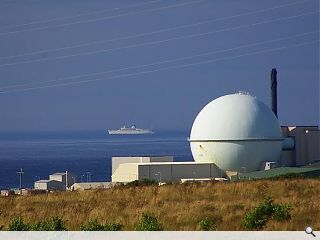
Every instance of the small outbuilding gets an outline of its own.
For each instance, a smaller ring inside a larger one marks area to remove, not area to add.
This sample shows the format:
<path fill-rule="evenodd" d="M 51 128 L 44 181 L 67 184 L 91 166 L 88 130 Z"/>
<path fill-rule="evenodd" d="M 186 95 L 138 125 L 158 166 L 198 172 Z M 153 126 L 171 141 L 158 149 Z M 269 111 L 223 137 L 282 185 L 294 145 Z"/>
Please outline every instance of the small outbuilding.
<path fill-rule="evenodd" d="M 73 191 L 74 190 L 79 190 L 83 191 L 84 190 L 101 189 L 105 189 L 110 188 L 116 185 L 115 183 L 109 182 L 84 182 L 80 183 L 75 183 L 69 188 Z"/>

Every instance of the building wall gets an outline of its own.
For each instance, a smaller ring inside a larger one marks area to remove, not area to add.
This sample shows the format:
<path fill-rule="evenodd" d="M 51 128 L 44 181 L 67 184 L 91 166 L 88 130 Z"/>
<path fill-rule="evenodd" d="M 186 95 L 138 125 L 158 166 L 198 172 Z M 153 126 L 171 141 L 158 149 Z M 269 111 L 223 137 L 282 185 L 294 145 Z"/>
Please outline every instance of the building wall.
<path fill-rule="evenodd" d="M 293 137 L 295 142 L 293 150 L 283 150 L 282 155 L 280 161 L 280 166 L 300 166 L 305 165 L 316 162 L 316 161 L 320 161 L 320 132 L 318 126 L 297 126 L 293 127 L 282 127 L 284 137 Z"/>
<path fill-rule="evenodd" d="M 172 178 L 171 173 L 171 166 L 169 165 L 139 165 L 138 168 L 138 172 L 139 180 L 148 179 L 158 181 L 171 181 Z"/>
<path fill-rule="evenodd" d="M 130 156 L 126 157 L 112 157 L 112 176 L 113 174 L 120 164 L 127 163 L 142 163 L 159 162 L 173 162 L 173 157 L 171 156 L 150 157 L 147 156 L 143 157 L 133 157 Z"/>
<path fill-rule="evenodd" d="M 112 177 L 112 182 L 129 182 L 133 181 L 138 180 L 138 168 L 137 164 L 133 163 L 124 163 L 119 165 L 118 166 L 118 167 L 113 173 L 111 177 Z"/>
<path fill-rule="evenodd" d="M 65 184 L 65 178 L 66 180 L 65 175 L 57 174 L 51 174 L 53 175 L 49 175 L 49 180 L 52 180 L 59 181 Z"/>

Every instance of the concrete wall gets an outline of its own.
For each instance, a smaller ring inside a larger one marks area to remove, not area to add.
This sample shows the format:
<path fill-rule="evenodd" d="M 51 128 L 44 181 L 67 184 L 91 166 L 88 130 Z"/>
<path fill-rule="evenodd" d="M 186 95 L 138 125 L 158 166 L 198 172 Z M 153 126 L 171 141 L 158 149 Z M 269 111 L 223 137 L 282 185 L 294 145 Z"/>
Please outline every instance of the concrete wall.
<path fill-rule="evenodd" d="M 112 178 L 112 182 L 130 182 L 136 180 L 138 180 L 138 168 L 137 163 L 125 163 L 118 165 L 118 167 L 113 173 L 111 177 Z"/>
<path fill-rule="evenodd" d="M 173 162 L 173 158 L 172 156 L 168 156 L 150 157 L 147 156 L 143 157 L 132 157 L 130 156 L 126 157 L 112 157 L 112 176 L 120 164 L 127 163 L 142 163 L 159 162 Z"/>

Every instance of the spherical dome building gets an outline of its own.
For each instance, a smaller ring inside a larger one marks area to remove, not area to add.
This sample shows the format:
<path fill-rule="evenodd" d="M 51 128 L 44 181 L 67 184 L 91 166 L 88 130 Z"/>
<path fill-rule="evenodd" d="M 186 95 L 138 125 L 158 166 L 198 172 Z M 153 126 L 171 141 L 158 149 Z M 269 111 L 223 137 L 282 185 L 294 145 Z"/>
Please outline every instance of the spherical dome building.
<path fill-rule="evenodd" d="M 255 171 L 259 169 L 260 163 L 266 161 L 279 161 L 282 145 L 282 138 L 281 129 L 276 117 L 267 105 L 259 101 L 254 97 L 248 94 L 240 93 L 223 96 L 214 100 L 208 104 L 200 111 L 193 124 L 189 140 L 193 157 L 196 162 L 214 162 L 220 169 L 225 170 L 243 172 Z"/>

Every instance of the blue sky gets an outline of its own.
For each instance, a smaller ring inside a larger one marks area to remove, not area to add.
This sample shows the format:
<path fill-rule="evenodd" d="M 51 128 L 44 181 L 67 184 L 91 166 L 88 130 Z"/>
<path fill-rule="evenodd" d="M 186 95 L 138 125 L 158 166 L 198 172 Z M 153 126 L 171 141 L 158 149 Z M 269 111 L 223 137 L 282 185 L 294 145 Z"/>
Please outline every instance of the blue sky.
<path fill-rule="evenodd" d="M 249 0 L 186 0 L 166 1 L 144 0 L 135 1 L 115 0 L 104 1 L 100 0 L 54 0 L 0 0 L 0 131 L 102 130 L 108 128 L 117 128 L 125 124 L 135 124 L 143 128 L 189 130 L 197 114 L 208 102 L 220 96 L 242 90 L 250 93 L 269 105 L 271 68 L 276 67 L 278 71 L 278 115 L 281 124 L 298 125 L 319 125 L 319 0 L 306 1 L 276 0 L 263 1 Z"/>

